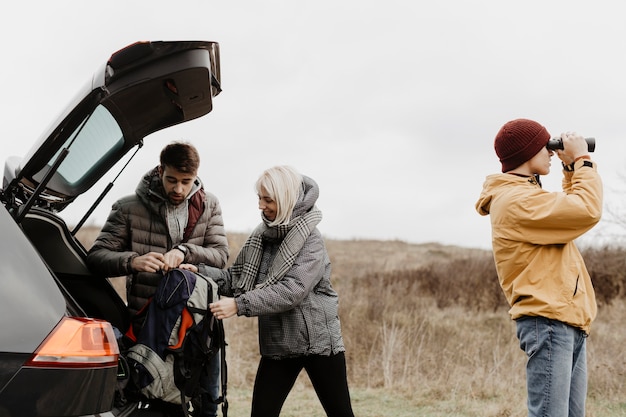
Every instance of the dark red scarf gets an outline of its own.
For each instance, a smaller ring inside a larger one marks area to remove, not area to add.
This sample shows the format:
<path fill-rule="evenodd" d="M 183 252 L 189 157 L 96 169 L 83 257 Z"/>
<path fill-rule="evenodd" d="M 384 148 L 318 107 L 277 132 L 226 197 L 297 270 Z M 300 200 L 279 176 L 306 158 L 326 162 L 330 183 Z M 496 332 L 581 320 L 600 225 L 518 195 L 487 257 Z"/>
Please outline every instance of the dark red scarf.
<path fill-rule="evenodd" d="M 188 219 L 187 224 L 184 231 L 183 242 L 187 242 L 193 230 L 204 211 L 205 192 L 201 187 L 197 192 L 193 194 L 189 200 L 188 205 Z"/>

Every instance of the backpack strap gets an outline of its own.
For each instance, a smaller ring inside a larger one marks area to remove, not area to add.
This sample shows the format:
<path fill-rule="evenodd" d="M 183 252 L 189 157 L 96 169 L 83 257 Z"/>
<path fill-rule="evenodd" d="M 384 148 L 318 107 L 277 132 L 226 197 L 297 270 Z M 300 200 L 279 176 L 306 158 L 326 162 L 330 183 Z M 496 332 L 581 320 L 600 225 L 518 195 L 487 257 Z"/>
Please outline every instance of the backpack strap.
<path fill-rule="evenodd" d="M 214 293 L 217 289 L 211 278 L 198 274 L 202 278 L 207 281 L 207 303 L 206 307 L 187 305 L 185 309 L 187 314 L 194 315 L 200 314 L 202 318 L 202 326 L 191 326 L 185 335 L 184 344 L 170 351 L 174 354 L 175 379 L 179 378 L 179 385 L 182 409 L 185 417 L 189 417 L 188 404 L 190 397 L 193 405 L 198 393 L 207 395 L 206 389 L 200 385 L 201 375 L 207 372 L 211 361 L 206 359 L 214 355 L 219 348 L 220 370 L 220 382 L 221 394 L 217 399 L 211 396 L 210 400 L 216 404 L 221 404 L 222 416 L 227 417 L 228 409 L 228 402 L 226 398 L 227 390 L 227 374 L 225 333 L 223 322 L 214 317 L 209 308 L 208 304 L 212 301 Z M 193 355 L 185 355 L 185 347 L 200 350 L 203 354 L 202 359 L 194 360 Z M 216 344 L 211 343 L 208 347 L 206 341 L 216 339 Z"/>
<path fill-rule="evenodd" d="M 227 389 L 227 377 L 226 348 L 225 335 L 224 328 L 223 324 L 221 320 L 217 320 L 217 324 L 220 335 L 220 339 L 222 342 L 220 346 L 220 360 L 221 368 L 220 370 L 222 395 L 220 399 L 222 403 L 222 413 L 223 417 L 227 417 L 228 412 Z"/>

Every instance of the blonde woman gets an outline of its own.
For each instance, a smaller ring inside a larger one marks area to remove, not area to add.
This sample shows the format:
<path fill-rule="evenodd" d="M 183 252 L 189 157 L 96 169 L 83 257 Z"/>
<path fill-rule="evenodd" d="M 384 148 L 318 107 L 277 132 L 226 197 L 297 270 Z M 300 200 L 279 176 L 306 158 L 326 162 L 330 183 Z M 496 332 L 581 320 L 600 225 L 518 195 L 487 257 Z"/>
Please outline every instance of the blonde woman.
<path fill-rule="evenodd" d="M 220 286 L 221 299 L 209 306 L 218 319 L 226 319 L 235 315 L 251 317 L 258 316 L 259 338 L 261 358 L 254 386 L 251 416 L 278 416 L 286 398 L 301 370 L 306 370 L 321 403 L 328 416 L 353 416 L 346 375 L 345 351 L 338 314 L 338 297 L 330 282 L 331 269 L 328 254 L 321 234 L 316 227 L 323 217 L 315 205 L 319 192 L 316 182 L 287 166 L 278 166 L 264 171 L 256 183 L 262 221 L 248 238 L 232 267 L 226 270 L 200 265 L 200 271 L 214 278 Z"/>

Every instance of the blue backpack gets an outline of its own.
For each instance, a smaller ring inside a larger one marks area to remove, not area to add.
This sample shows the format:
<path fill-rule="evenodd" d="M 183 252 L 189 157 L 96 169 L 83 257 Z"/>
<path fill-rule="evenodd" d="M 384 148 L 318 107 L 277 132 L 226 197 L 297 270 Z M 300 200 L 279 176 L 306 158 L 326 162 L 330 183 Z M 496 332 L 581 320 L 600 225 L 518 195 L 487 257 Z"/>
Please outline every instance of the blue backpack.
<path fill-rule="evenodd" d="M 221 357 L 221 397 L 212 400 L 222 404 L 222 416 L 227 416 L 228 404 L 226 398 L 227 369 L 225 358 L 225 337 L 223 323 L 212 315 L 208 307 L 210 303 L 218 300 L 218 288 L 216 283 L 208 277 L 182 269 L 174 269 L 166 273 L 160 282 L 155 294 L 133 319 L 133 324 L 125 335 L 132 345 L 127 351 L 126 356 L 130 371 L 132 386 L 149 399 L 157 399 L 168 403 L 181 404 L 186 416 L 190 404 L 199 404 L 199 399 L 204 390 L 200 383 L 201 376 L 207 372 L 209 361 L 219 353 Z"/>

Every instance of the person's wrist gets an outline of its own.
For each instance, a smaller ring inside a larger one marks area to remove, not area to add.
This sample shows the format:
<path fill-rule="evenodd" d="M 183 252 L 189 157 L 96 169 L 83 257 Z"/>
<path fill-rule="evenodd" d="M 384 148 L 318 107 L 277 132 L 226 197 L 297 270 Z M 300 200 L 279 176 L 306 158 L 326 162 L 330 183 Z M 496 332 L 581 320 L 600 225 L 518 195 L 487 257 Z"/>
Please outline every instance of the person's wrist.
<path fill-rule="evenodd" d="M 134 260 L 139 256 L 136 254 L 135 255 L 131 255 L 127 260 L 127 269 L 129 273 L 132 273 L 136 270 L 133 268 L 133 264 Z"/>
<path fill-rule="evenodd" d="M 184 261 L 188 252 L 188 248 L 185 246 L 181 244 L 177 245 L 173 248 L 175 249 L 182 253 L 183 257 L 183 261 Z"/>
<path fill-rule="evenodd" d="M 572 164 L 567 164 L 564 162 L 562 162 L 562 166 L 565 171 L 570 172 L 574 171 L 574 162 L 570 163 Z"/>

